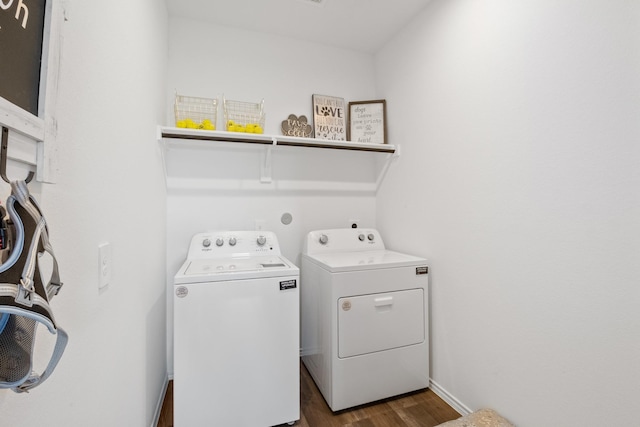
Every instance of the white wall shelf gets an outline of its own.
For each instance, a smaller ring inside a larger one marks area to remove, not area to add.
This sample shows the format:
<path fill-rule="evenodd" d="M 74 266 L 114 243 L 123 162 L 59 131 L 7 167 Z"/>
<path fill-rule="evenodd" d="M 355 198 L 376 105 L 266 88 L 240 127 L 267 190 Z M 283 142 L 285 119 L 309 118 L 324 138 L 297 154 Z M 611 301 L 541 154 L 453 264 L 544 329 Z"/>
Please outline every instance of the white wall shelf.
<path fill-rule="evenodd" d="M 354 143 L 349 141 L 339 141 L 323 140 L 311 138 L 292 137 L 277 135 L 255 134 L 218 131 L 195 130 L 189 129 L 170 127 L 159 127 L 159 139 L 183 139 L 211 141 L 246 143 L 270 145 L 307 147 L 314 148 L 337 149 L 374 152 L 387 153 L 391 154 L 396 153 L 396 149 L 395 145 L 381 144 Z"/>
<path fill-rule="evenodd" d="M 205 150 L 215 150 L 231 143 L 237 143 L 247 146 L 253 145 L 264 149 L 260 166 L 260 183 L 265 184 L 272 183 L 272 148 L 277 147 L 297 147 L 317 149 L 344 150 L 366 152 L 376 154 L 386 155 L 385 161 L 379 169 L 375 181 L 370 188 L 373 192 L 377 191 L 385 176 L 392 160 L 399 156 L 399 146 L 384 144 L 377 144 L 355 143 L 348 141 L 336 141 L 277 135 L 240 133 L 220 131 L 211 131 L 158 126 L 158 139 L 163 146 L 163 155 L 165 156 L 168 149 L 177 150 L 196 147 Z M 212 144 L 207 144 L 207 142 L 218 142 L 222 145 Z"/>

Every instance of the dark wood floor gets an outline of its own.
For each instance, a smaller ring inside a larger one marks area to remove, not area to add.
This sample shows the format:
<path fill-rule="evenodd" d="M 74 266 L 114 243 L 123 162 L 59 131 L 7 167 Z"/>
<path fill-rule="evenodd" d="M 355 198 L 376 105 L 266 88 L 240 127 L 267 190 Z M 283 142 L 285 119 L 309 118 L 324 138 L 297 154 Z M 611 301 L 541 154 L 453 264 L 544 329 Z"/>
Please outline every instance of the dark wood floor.
<path fill-rule="evenodd" d="M 407 394 L 394 398 L 333 413 L 326 403 L 311 377 L 301 362 L 300 372 L 301 380 L 301 418 L 294 426 L 299 427 L 395 427 L 399 426 L 416 427 L 432 427 L 461 416 L 430 390 L 425 390 Z M 158 424 L 158 427 L 173 427 L 173 383 L 170 382 L 167 390 Z M 179 426 L 183 427 L 201 427 L 199 426 Z"/>

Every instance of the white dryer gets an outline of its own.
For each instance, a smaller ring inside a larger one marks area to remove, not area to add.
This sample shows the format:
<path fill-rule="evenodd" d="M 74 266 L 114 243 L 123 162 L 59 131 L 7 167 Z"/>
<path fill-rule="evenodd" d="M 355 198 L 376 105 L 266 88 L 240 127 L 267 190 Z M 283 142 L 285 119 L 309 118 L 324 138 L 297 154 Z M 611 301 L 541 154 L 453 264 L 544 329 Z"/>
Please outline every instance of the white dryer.
<path fill-rule="evenodd" d="M 426 259 L 387 250 L 377 229 L 333 229 L 313 231 L 307 235 L 303 250 L 301 266 L 301 319 L 302 359 L 331 409 L 335 411 L 425 388 L 429 386 L 428 289 L 428 268 Z"/>
<path fill-rule="evenodd" d="M 299 269 L 282 255 L 275 234 L 270 232 L 237 231 L 200 233 L 193 237 L 186 260 L 174 278 L 174 422 L 177 427 L 206 426 L 270 426 L 294 422 L 300 418 L 299 360 Z"/>

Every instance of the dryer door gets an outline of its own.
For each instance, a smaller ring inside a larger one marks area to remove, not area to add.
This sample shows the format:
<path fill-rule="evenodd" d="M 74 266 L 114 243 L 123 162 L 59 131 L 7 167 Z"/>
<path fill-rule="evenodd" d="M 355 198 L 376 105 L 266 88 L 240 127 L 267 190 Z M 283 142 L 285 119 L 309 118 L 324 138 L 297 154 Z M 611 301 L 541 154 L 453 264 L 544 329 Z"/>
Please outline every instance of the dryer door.
<path fill-rule="evenodd" d="M 346 358 L 421 343 L 425 340 L 425 324 L 424 289 L 411 289 L 401 291 L 340 298 L 338 302 L 338 358 Z"/>

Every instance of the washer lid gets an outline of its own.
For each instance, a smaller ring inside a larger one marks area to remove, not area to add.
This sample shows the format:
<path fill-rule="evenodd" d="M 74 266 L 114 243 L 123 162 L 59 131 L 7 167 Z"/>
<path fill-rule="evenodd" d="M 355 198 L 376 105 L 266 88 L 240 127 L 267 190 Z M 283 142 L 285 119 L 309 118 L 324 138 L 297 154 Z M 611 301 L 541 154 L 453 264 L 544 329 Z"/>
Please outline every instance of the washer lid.
<path fill-rule="evenodd" d="M 187 260 L 176 274 L 174 282 L 177 284 L 192 283 L 210 281 L 218 281 L 239 280 L 257 278 L 264 278 L 299 274 L 299 269 L 287 259 L 281 256 L 251 256 L 247 257 L 240 257 L 209 259 L 199 259 Z"/>
<path fill-rule="evenodd" d="M 380 251 L 344 252 L 325 253 L 312 255 L 303 255 L 313 262 L 319 265 L 323 268 L 331 272 L 357 271 L 361 270 L 413 266 L 421 265 L 426 266 L 427 260 L 423 258 L 388 250 L 382 250 Z"/>

